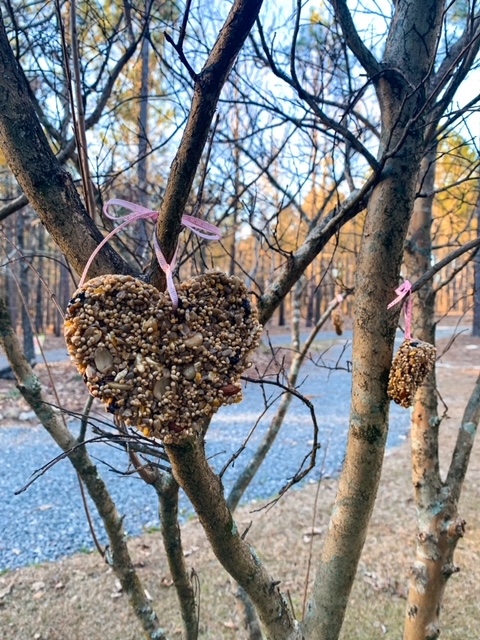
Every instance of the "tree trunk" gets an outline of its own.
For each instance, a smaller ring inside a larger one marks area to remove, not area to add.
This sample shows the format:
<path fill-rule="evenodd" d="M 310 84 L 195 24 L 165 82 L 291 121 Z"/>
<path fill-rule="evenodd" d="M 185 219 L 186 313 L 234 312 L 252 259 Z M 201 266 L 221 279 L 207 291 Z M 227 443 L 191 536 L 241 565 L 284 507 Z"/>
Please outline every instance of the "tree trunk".
<path fill-rule="evenodd" d="M 315 324 L 318 322 L 321 316 L 322 291 L 322 289 L 320 285 L 318 285 L 314 293 L 314 318 Z"/>
<path fill-rule="evenodd" d="M 473 315 L 472 337 L 480 337 L 480 255 L 477 253 L 474 260 L 474 292 Z M 480 237 L 480 186 L 475 213 L 475 217 L 477 225 L 477 237 Z"/>
<path fill-rule="evenodd" d="M 45 248 L 45 231 L 43 225 L 39 224 L 37 228 L 37 266 L 38 276 L 36 289 L 35 306 L 35 330 L 37 334 L 41 334 L 45 332 L 44 286 L 43 278 L 44 272 L 44 259 L 43 255 Z"/>
<path fill-rule="evenodd" d="M 418 528 L 416 540 L 416 557 L 410 573 L 410 585 L 407 603 L 404 631 L 404 640 L 434 640 L 440 636 L 439 616 L 446 584 L 450 576 L 458 570 L 453 563 L 453 555 L 458 541 L 464 531 L 464 523 L 457 512 L 458 500 L 463 479 L 454 481 L 457 486 L 442 481 L 439 468 L 438 443 L 440 420 L 438 416 L 435 371 L 433 371 L 417 392 L 413 408 L 411 433 L 412 453 L 412 478 L 418 517 Z M 409 230 L 409 237 L 405 253 L 405 263 L 409 280 L 416 280 L 430 267 L 432 256 L 431 233 L 433 196 L 417 198 Z M 431 279 L 413 296 L 413 337 L 434 344 L 435 340 L 435 295 Z M 421 191 L 434 194 L 437 145 L 435 143 L 422 160 L 419 182 Z"/>
<path fill-rule="evenodd" d="M 309 328 L 313 326 L 314 322 L 314 309 L 315 289 L 316 289 L 314 280 L 312 279 L 308 288 L 309 289 L 308 298 L 306 320 L 306 327 Z"/>
<path fill-rule="evenodd" d="M 432 515 L 432 502 L 438 495 L 441 487 L 438 457 L 438 433 L 439 423 L 437 407 L 435 372 L 433 371 L 417 392 L 413 408 L 411 437 L 412 449 L 413 484 L 418 513 L 419 530 L 417 536 L 417 557 L 411 571 L 410 586 L 404 632 L 404 638 L 410 640 L 438 637 L 432 633 L 437 627 L 438 610 L 442 595 L 440 585 L 442 581 L 441 572 L 443 561 L 439 555 L 436 561 L 432 556 L 432 551 L 439 552 L 432 540 L 439 538 L 433 532 L 441 522 Z M 431 233 L 433 196 L 416 199 L 405 253 L 405 264 L 408 278 L 414 281 L 428 269 L 431 263 Z M 434 315 L 435 299 L 431 279 L 413 296 L 413 336 L 431 344 L 435 343 Z M 419 177 L 419 185 L 423 192 L 434 193 L 437 144 L 423 157 Z"/>
<path fill-rule="evenodd" d="M 434 58 L 442 11 L 441 3 L 430 0 L 425 3 L 397 3 L 395 19 L 390 30 L 383 62 L 385 67 L 393 70 L 379 78 L 376 86 L 382 117 L 380 153 L 385 154 L 381 181 L 373 190 L 368 206 L 356 274 L 354 310 L 352 403 L 347 451 L 336 499 L 315 582 L 313 595 L 306 617 L 307 638 L 314 640 L 336 640 L 339 635 L 378 488 L 388 428 L 389 406 L 387 387 L 394 343 L 397 314 L 385 312 L 398 284 L 404 242 L 415 197 L 417 176 L 424 151 L 422 119 L 420 114 L 425 98 L 423 83 Z"/>
<path fill-rule="evenodd" d="M 6 287 L 8 304 L 12 325 L 16 331 L 19 321 L 19 297 L 17 287 L 15 281 L 14 274 L 16 270 L 16 264 L 10 264 L 6 270 Z M 16 218 L 11 219 L 6 221 L 6 246 L 6 254 L 8 258 L 13 257 L 14 252 L 13 248 L 15 241 L 15 228 Z"/>
<path fill-rule="evenodd" d="M 25 233 L 26 212 L 21 212 L 17 218 L 17 246 L 20 253 L 20 264 L 19 285 L 21 297 L 21 315 L 23 338 L 23 347 L 25 356 L 30 364 L 35 364 L 35 356 L 32 321 L 30 317 L 30 312 L 29 303 L 31 298 L 30 294 L 29 277 L 30 266 L 26 256 Z"/>
<path fill-rule="evenodd" d="M 278 326 L 282 327 L 285 326 L 286 322 L 285 315 L 285 301 L 283 298 L 279 306 L 278 317 Z"/>

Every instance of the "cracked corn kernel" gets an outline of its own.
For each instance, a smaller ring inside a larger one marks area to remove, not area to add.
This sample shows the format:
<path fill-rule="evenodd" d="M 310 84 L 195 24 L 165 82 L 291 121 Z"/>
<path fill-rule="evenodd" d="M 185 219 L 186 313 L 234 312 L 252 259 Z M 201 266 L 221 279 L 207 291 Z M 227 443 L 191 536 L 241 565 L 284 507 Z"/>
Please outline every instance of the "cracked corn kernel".
<path fill-rule="evenodd" d="M 400 347 L 393 360 L 389 376 L 388 395 L 392 400 L 403 407 L 407 408 L 411 406 L 416 392 L 434 366 L 435 360 L 436 348 L 431 344 L 418 340 L 406 339 Z"/>

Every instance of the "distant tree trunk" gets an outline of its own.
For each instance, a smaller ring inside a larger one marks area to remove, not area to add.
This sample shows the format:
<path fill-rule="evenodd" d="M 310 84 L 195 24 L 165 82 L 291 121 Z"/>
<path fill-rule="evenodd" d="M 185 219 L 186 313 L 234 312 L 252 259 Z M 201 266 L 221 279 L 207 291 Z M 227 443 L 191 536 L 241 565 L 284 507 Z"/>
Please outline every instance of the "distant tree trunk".
<path fill-rule="evenodd" d="M 11 263 L 5 271 L 6 287 L 9 310 L 11 317 L 12 325 L 16 331 L 19 322 L 18 317 L 19 313 L 18 302 L 19 298 L 16 284 L 13 275 L 16 270 L 16 265 Z M 13 254 L 15 227 L 16 218 L 14 216 L 11 220 L 7 220 L 5 224 L 6 229 L 5 230 L 7 240 L 6 245 L 6 253 L 7 257 L 11 257 Z M 11 240 L 13 244 L 7 241 Z"/>
<path fill-rule="evenodd" d="M 474 293 L 473 316 L 472 336 L 480 337 L 480 255 L 478 252 L 474 260 Z M 479 194 L 476 207 L 475 214 L 477 225 L 477 236 L 480 237 L 480 187 L 479 189 Z"/>
<path fill-rule="evenodd" d="M 60 259 L 55 266 L 55 284 L 54 291 L 59 305 L 61 309 L 65 310 L 70 296 L 69 272 L 66 265 L 63 260 Z M 62 314 L 56 306 L 53 310 L 54 335 L 58 337 L 63 334 L 63 318 Z"/>
<path fill-rule="evenodd" d="M 30 364 L 35 362 L 35 355 L 33 335 L 32 320 L 30 317 L 29 308 L 30 299 L 29 274 L 30 269 L 28 260 L 25 254 L 26 250 L 25 237 L 25 228 L 26 214 L 23 212 L 17 216 L 17 246 L 19 251 L 22 255 L 20 262 L 19 284 L 21 295 L 21 316 L 23 336 L 23 345 L 25 356 Z"/>
<path fill-rule="evenodd" d="M 285 301 L 283 298 L 279 306 L 278 317 L 278 326 L 285 326 L 286 322 L 285 315 Z"/>
<path fill-rule="evenodd" d="M 44 261 L 43 254 L 45 246 L 45 231 L 43 225 L 40 223 L 37 228 L 37 250 L 38 254 L 37 259 L 37 268 L 38 274 L 36 290 L 35 311 L 35 329 L 38 335 L 45 332 L 45 320 L 44 297 L 44 285 L 42 281 L 44 266 Z"/>
<path fill-rule="evenodd" d="M 306 327 L 309 328 L 313 326 L 314 322 L 314 310 L 315 288 L 315 283 L 313 279 L 310 283 L 309 289 L 307 309 L 306 320 Z"/>
<path fill-rule="evenodd" d="M 292 310 L 291 314 L 292 322 L 291 332 L 292 346 L 293 351 L 298 352 L 300 349 L 300 333 L 301 311 L 301 305 L 304 286 L 304 277 L 301 277 L 296 283 L 293 289 L 292 296 Z"/>
<path fill-rule="evenodd" d="M 322 294 L 321 286 L 317 286 L 317 287 L 314 294 L 314 318 L 315 324 L 318 322 L 321 316 L 321 312 Z"/>
<path fill-rule="evenodd" d="M 229 275 L 235 275 L 235 267 L 237 259 L 236 256 L 236 233 L 238 221 L 238 212 L 239 208 L 238 197 L 239 196 L 235 195 L 235 201 L 233 214 L 232 219 L 232 225 L 231 232 L 232 238 L 230 248 Z M 235 188 L 238 189 L 237 174 L 235 177 Z"/>
<path fill-rule="evenodd" d="M 240 149 L 237 143 L 233 149 L 234 169 L 233 199 L 234 197 L 233 208 L 232 225 L 231 229 L 232 239 L 230 249 L 230 254 L 229 275 L 235 275 L 235 267 L 237 258 L 236 253 L 236 235 L 238 220 L 240 205 L 239 197 L 240 185 L 240 172 L 241 168 L 240 163 Z M 239 135 L 239 120 L 238 107 L 235 111 L 235 120 L 233 134 L 234 140 L 238 143 Z"/>
<path fill-rule="evenodd" d="M 63 261 L 60 265 L 59 282 L 58 301 L 60 305 L 61 309 L 65 310 L 67 306 L 70 297 L 70 293 L 69 272 L 66 265 Z M 63 335 L 63 317 L 58 313 L 60 332 L 58 335 Z"/>

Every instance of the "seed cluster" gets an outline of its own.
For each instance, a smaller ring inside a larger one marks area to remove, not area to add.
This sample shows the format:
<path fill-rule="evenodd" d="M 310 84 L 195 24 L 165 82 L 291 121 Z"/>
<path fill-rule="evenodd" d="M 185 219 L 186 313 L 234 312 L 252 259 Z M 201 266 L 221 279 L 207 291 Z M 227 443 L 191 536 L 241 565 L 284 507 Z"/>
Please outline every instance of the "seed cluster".
<path fill-rule="evenodd" d="M 417 340 L 406 339 L 400 347 L 393 360 L 389 376 L 388 393 L 389 397 L 397 403 L 406 408 L 411 406 L 416 392 L 434 366 L 435 362 L 436 349 L 432 344 Z"/>
<path fill-rule="evenodd" d="M 199 434 L 211 415 L 222 405 L 241 402 L 242 391 L 239 379 L 242 372 L 251 365 L 250 358 L 259 341 L 261 330 L 256 310 L 251 306 L 245 284 L 238 278 L 214 270 L 185 281 L 178 286 L 179 306 L 174 312 L 168 293 L 162 293 L 152 286 L 130 276 L 106 275 L 92 279 L 75 293 L 67 308 L 64 331 L 68 350 L 92 395 L 99 398 L 123 424 L 136 427 L 149 437 L 156 437 L 168 444 L 179 444 Z"/>

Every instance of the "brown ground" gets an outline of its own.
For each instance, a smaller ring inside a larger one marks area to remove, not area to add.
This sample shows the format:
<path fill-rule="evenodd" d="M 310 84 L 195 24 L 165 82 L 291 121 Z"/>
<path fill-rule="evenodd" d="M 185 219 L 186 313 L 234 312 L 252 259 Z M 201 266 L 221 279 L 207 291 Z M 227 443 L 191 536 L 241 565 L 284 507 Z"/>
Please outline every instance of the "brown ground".
<path fill-rule="evenodd" d="M 80 554 L 57 563 L 26 568 L 0 576 L 0 637 L 5 640 L 135 640 L 143 637 L 125 597 L 119 590 L 113 573 L 96 554 Z M 410 483 L 409 442 L 387 454 L 380 491 L 349 607 L 342 637 L 346 640 L 374 640 L 378 638 L 400 638 L 409 566 L 413 558 L 415 514 Z M 336 485 L 334 480 L 323 481 L 320 488 L 315 523 L 313 519 L 316 487 L 310 486 L 300 491 L 291 491 L 270 511 L 253 512 L 247 508 L 238 511 L 237 520 L 240 530 L 253 521 L 248 537 L 275 577 L 281 581 L 283 591 L 289 593 L 298 618 L 302 613 L 303 594 L 310 552 L 313 568 L 319 553 Z M 480 446 L 478 440 L 474 449 L 459 512 L 467 521 L 467 535 L 459 544 L 455 560 L 462 570 L 448 583 L 442 619 L 442 640 L 478 640 L 480 614 Z M 198 521 L 192 520 L 183 529 L 187 563 L 199 575 L 201 600 L 201 638 L 243 640 L 245 636 L 237 608 L 233 581 L 224 573 L 209 550 Z M 461 414 L 480 368 L 480 341 L 464 335 L 459 337 L 453 349 L 441 358 L 438 372 L 441 394 L 448 408 L 448 418 L 443 422 L 441 442 L 442 468 L 446 469 Z M 131 552 L 163 625 L 172 638 L 181 638 L 179 617 L 176 612 L 174 589 L 171 585 L 158 532 L 131 541 Z M 78 377 L 63 365 L 55 370 L 66 394 L 77 388 Z M 16 402 L 12 388 L 8 389 L 0 385 L 0 414 Z M 313 526 L 315 535 L 307 535 Z"/>

